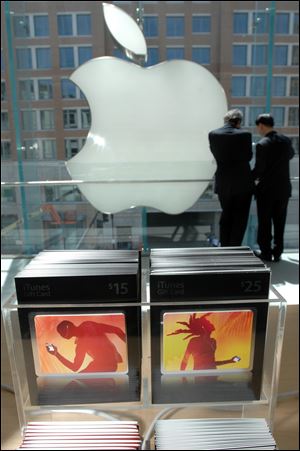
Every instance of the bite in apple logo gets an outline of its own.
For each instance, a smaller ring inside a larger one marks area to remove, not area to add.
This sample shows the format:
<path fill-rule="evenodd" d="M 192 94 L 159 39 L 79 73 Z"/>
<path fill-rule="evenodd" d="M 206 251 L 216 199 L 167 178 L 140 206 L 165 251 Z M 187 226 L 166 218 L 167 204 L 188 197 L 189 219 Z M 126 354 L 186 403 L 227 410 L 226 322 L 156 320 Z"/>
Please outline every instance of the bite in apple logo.
<path fill-rule="evenodd" d="M 171 214 L 179 214 L 194 204 L 206 188 L 215 171 L 215 162 L 209 149 L 208 132 L 221 126 L 227 109 L 226 97 L 222 86 L 209 71 L 197 63 L 185 60 L 176 60 L 166 61 L 150 67 L 142 67 L 134 62 L 108 56 L 91 59 L 74 71 L 70 78 L 84 92 L 91 110 L 91 127 L 85 144 L 80 152 L 66 163 L 68 171 L 73 179 L 84 181 L 78 187 L 90 203 L 97 209 L 105 213 L 115 213 L 128 208 L 138 206 L 146 206 L 156 208 Z M 121 9 L 113 5 L 103 3 L 105 21 L 114 39 L 125 49 L 126 55 L 134 61 L 146 60 L 146 44 L 143 34 L 134 20 Z"/>

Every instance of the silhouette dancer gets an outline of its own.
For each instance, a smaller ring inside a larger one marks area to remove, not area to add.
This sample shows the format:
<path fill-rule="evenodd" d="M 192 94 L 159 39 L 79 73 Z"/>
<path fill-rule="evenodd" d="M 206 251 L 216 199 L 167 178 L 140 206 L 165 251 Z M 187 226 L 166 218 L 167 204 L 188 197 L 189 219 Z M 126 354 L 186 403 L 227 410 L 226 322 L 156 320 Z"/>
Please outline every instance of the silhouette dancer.
<path fill-rule="evenodd" d="M 119 363 L 123 361 L 121 356 L 114 345 L 107 336 L 106 334 L 116 334 L 122 341 L 126 342 L 126 334 L 118 327 L 106 324 L 98 323 L 91 321 L 86 321 L 77 326 L 70 321 L 63 321 L 57 325 L 57 331 L 63 338 L 68 339 L 76 336 L 75 347 L 76 345 L 74 362 L 69 360 L 59 353 L 55 345 L 46 346 L 47 351 L 58 359 L 66 367 L 75 372 L 79 370 L 87 353 L 93 360 L 79 373 L 92 372 L 116 372 Z"/>
<path fill-rule="evenodd" d="M 217 344 L 215 339 L 210 336 L 215 329 L 214 325 L 205 318 L 211 314 L 207 313 L 200 318 L 196 318 L 196 312 L 195 314 L 190 315 L 189 322 L 176 322 L 179 324 L 186 326 L 188 329 L 179 329 L 167 335 L 190 334 L 182 340 L 186 340 L 191 338 L 188 344 L 179 369 L 184 372 L 188 364 L 190 357 L 193 357 L 193 370 L 210 369 L 217 369 L 217 366 L 236 362 L 240 360 L 239 356 L 235 356 L 228 360 L 216 361 L 215 358 L 215 353 Z"/>

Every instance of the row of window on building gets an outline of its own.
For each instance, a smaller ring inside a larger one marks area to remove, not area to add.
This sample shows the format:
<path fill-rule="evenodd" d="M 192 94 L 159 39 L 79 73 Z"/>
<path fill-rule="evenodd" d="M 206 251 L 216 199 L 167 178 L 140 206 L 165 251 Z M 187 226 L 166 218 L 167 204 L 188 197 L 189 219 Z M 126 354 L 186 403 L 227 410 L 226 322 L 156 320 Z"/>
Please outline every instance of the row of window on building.
<path fill-rule="evenodd" d="M 232 75 L 231 94 L 232 97 L 262 97 L 266 96 L 267 86 L 267 76 L 259 75 L 251 76 L 253 75 Z M 280 75 L 272 77 L 272 97 L 287 97 L 285 96 L 295 97 L 299 96 L 299 76 L 284 76 Z"/>
<path fill-rule="evenodd" d="M 263 75 L 245 75 L 241 74 L 232 76 L 231 93 L 231 97 L 262 97 L 266 96 L 267 81 L 267 77 Z M 19 90 L 19 99 L 23 101 L 50 100 L 54 98 L 53 83 L 53 79 L 43 78 L 36 78 L 32 79 L 27 79 L 19 80 L 18 84 Z M 299 77 L 291 75 L 286 76 L 282 75 L 272 76 L 272 97 L 299 97 Z M 60 98 L 65 99 L 86 99 L 81 90 L 69 79 L 62 78 L 60 81 Z M 7 101 L 7 93 L 5 81 L 1 81 L 1 101 Z"/>
<path fill-rule="evenodd" d="M 22 79 L 18 81 L 18 93 L 19 99 L 23 101 L 46 100 L 50 100 L 54 98 L 53 82 L 52 78 L 35 78 L 33 79 Z M 71 80 L 62 78 L 60 81 L 60 98 L 67 99 L 85 99 L 85 97 L 81 90 L 74 84 Z M 7 96 L 6 83 L 3 79 L 1 82 L 1 101 L 7 101 Z"/>
<path fill-rule="evenodd" d="M 44 131 L 55 129 L 55 114 L 53 109 L 42 109 L 40 110 L 21 110 L 21 128 L 25 131 L 35 131 L 39 130 Z M 89 129 L 91 124 L 91 116 L 89 108 L 74 108 L 70 109 L 63 109 L 62 113 L 63 123 L 63 129 Z M 9 119 L 7 111 L 1 111 L 1 130 L 4 131 L 9 130 Z"/>
<path fill-rule="evenodd" d="M 16 48 L 16 67 L 20 70 L 47 70 L 53 67 L 52 53 L 50 47 L 34 47 L 28 47 Z M 267 44 L 233 44 L 232 49 L 232 66 L 265 66 L 271 61 Z M 93 48 L 89 45 L 79 46 L 63 46 L 59 47 L 59 59 L 58 64 L 61 69 L 70 69 L 75 68 L 89 60 L 93 57 Z M 275 44 L 273 51 L 273 59 L 272 64 L 275 66 L 299 66 L 299 45 L 295 44 Z M 183 46 L 165 46 L 165 55 L 160 55 L 160 50 L 158 46 L 153 46 L 148 48 L 148 55 L 147 66 L 156 64 L 161 60 L 165 58 L 168 60 L 175 59 L 184 59 L 187 49 Z M 211 64 L 211 47 L 203 45 L 199 46 L 194 45 L 191 50 L 191 59 L 197 63 L 207 65 Z M 123 52 L 115 48 L 114 55 L 120 58 L 126 58 Z M 3 64 L 0 70 L 4 70 Z"/>
<path fill-rule="evenodd" d="M 33 14 L 29 15 L 14 15 L 14 36 L 18 38 L 50 37 L 49 16 L 44 14 Z M 62 37 L 85 36 L 92 36 L 92 27 L 91 14 L 87 13 L 57 13 L 57 34 Z M 257 12 L 246 12 L 235 12 L 233 15 L 233 34 L 264 34 L 269 32 L 269 22 L 270 17 L 269 12 L 265 11 Z M 275 24 L 274 29 L 276 34 L 295 34 L 299 33 L 299 14 L 294 12 L 277 12 L 275 16 Z M 166 37 L 184 37 L 185 33 L 185 15 L 166 15 L 165 22 Z M 211 14 L 193 14 L 192 19 L 192 33 L 212 33 Z M 143 20 L 143 29 L 145 37 L 159 37 L 159 19 L 158 15 L 144 15 Z"/>
<path fill-rule="evenodd" d="M 22 149 L 22 156 L 24 160 L 53 160 L 57 159 L 56 144 L 56 139 L 42 138 L 24 140 L 24 145 Z M 274 117 L 276 127 L 280 127 L 289 126 L 294 127 L 298 126 L 299 118 L 299 107 L 292 107 L 276 106 L 272 108 L 271 112 Z M 64 122 L 71 126 L 70 129 L 79 128 L 89 128 L 88 123 L 90 120 L 89 110 L 76 110 L 64 110 Z M 261 106 L 254 106 L 246 107 L 243 105 L 234 105 L 233 107 L 238 108 L 244 113 L 244 125 L 252 127 L 255 125 L 255 120 L 257 116 L 265 111 L 265 107 Z M 65 158 L 68 159 L 77 154 L 84 144 L 86 138 L 65 138 Z M 36 115 L 34 119 L 37 124 L 43 125 L 43 118 L 47 117 L 47 127 L 50 126 L 53 128 L 46 128 L 46 130 L 54 130 L 54 119 L 52 111 L 35 111 Z M 3 139 L 1 142 L 1 160 L 11 160 L 12 156 L 10 140 Z M 299 142 L 297 137 L 292 136 L 296 150 L 298 153 Z M 77 121 L 82 127 L 75 127 Z M 30 111 L 22 113 L 32 113 Z M 40 129 L 45 131 L 44 127 Z M 1 123 L 2 121 L 2 113 L 1 114 Z M 32 119 L 32 115 L 28 116 Z"/>
<path fill-rule="evenodd" d="M 55 113 L 53 109 L 40 109 L 35 110 L 21 110 L 21 127 L 23 131 L 46 131 L 55 129 Z M 66 130 L 71 129 L 84 130 L 89 129 L 91 124 L 91 114 L 89 108 L 66 108 L 62 110 L 63 128 Z M 275 118 L 276 125 L 280 127 L 297 127 L 299 120 L 299 106 L 281 106 L 272 106 L 272 112 Z M 264 106 L 253 106 L 245 107 L 243 104 L 242 108 L 249 110 L 249 114 L 245 115 L 245 125 L 250 127 L 255 125 L 255 119 L 257 115 L 264 112 Z M 1 111 L 1 130 L 6 131 L 10 129 L 8 111 Z"/>
<path fill-rule="evenodd" d="M 38 138 L 34 139 L 24 140 L 22 148 L 22 157 L 26 160 L 56 160 L 56 139 L 46 139 Z M 64 142 L 65 144 L 65 158 L 69 159 L 76 155 L 83 146 L 85 142 L 86 138 L 65 138 Z M 6 140 L 1 140 L 1 160 L 11 160 L 11 145 L 10 141 Z"/>

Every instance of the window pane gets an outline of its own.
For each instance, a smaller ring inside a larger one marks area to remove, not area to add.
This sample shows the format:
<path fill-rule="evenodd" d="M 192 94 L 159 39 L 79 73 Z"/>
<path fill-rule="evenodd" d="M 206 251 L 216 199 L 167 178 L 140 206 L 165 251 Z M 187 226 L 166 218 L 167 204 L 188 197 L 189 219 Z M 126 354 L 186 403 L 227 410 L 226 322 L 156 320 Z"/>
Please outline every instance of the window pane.
<path fill-rule="evenodd" d="M 292 48 L 292 65 L 299 65 L 299 46 L 297 45 L 293 45 Z"/>
<path fill-rule="evenodd" d="M 184 48 L 167 48 L 166 55 L 167 60 L 178 59 L 183 59 L 184 57 Z"/>
<path fill-rule="evenodd" d="M 28 37 L 30 36 L 29 17 L 27 16 L 17 16 L 13 18 L 14 29 L 14 33 L 16 37 L 25 38 L 23 37 Z"/>
<path fill-rule="evenodd" d="M 92 58 L 92 47 L 79 47 L 78 50 L 78 57 L 79 65 L 80 65 L 89 60 Z"/>
<path fill-rule="evenodd" d="M 236 66 L 243 66 L 247 65 L 247 46 L 243 45 L 233 45 L 233 65 Z"/>
<path fill-rule="evenodd" d="M 21 117 L 22 129 L 25 130 L 31 131 L 32 130 L 37 130 L 37 120 L 36 111 L 22 111 L 21 113 Z"/>
<path fill-rule="evenodd" d="M 192 32 L 195 33 L 207 33 L 211 32 L 211 17 L 209 16 L 193 16 L 192 19 Z"/>
<path fill-rule="evenodd" d="M 267 46 L 265 45 L 253 45 L 252 48 L 252 59 L 251 64 L 256 66 L 265 65 L 267 64 Z"/>
<path fill-rule="evenodd" d="M 53 97 L 53 84 L 51 79 L 41 79 L 43 80 L 38 80 L 38 95 L 40 100 L 46 99 L 45 100 L 54 98 Z"/>
<path fill-rule="evenodd" d="M 56 144 L 55 140 L 42 140 L 43 155 L 44 159 L 55 159 L 56 157 Z"/>
<path fill-rule="evenodd" d="M 265 96 L 266 94 L 266 77 L 262 76 L 253 76 L 252 78 L 251 76 L 250 95 L 253 96 Z"/>
<path fill-rule="evenodd" d="M 233 33 L 238 34 L 244 34 L 248 33 L 248 13 L 234 13 L 233 18 Z"/>
<path fill-rule="evenodd" d="M 146 66 L 151 66 L 157 64 L 159 61 L 159 55 L 158 48 L 150 47 L 148 47 L 148 57 L 147 61 Z"/>
<path fill-rule="evenodd" d="M 63 68 L 71 68 L 75 66 L 74 57 L 73 47 L 62 47 L 59 49 L 60 61 L 60 67 Z"/>
<path fill-rule="evenodd" d="M 61 94 L 62 98 L 76 98 L 76 87 L 74 83 L 71 80 L 67 79 L 62 79 L 61 82 Z"/>
<path fill-rule="evenodd" d="M 286 96 L 286 77 L 279 77 L 275 76 L 277 77 L 273 77 L 272 84 L 272 95 L 276 97 L 279 97 Z"/>
<path fill-rule="evenodd" d="M 32 69 L 32 60 L 31 49 L 23 48 L 21 49 L 16 49 L 17 68 L 20 69 Z"/>
<path fill-rule="evenodd" d="M 6 89 L 6 85 L 5 81 L 1 81 L 1 101 L 3 101 L 7 100 Z"/>
<path fill-rule="evenodd" d="M 39 160 L 43 159 L 43 152 L 41 147 L 38 142 L 39 141 L 33 140 L 25 140 L 24 143 L 25 150 L 24 151 L 24 158 L 27 160 Z"/>
<path fill-rule="evenodd" d="M 210 47 L 201 47 L 197 48 L 196 47 L 192 48 L 192 60 L 200 64 L 210 64 Z"/>
<path fill-rule="evenodd" d="M 275 33 L 284 34 L 288 34 L 289 32 L 289 13 L 277 13 L 275 17 Z"/>
<path fill-rule="evenodd" d="M 91 35 L 91 18 L 90 14 L 77 14 L 77 34 L 80 35 Z"/>
<path fill-rule="evenodd" d="M 91 114 L 89 109 L 84 109 L 82 110 L 81 111 L 81 125 L 83 129 L 86 129 L 90 128 L 91 122 Z"/>
<path fill-rule="evenodd" d="M 169 37 L 183 37 L 184 35 L 184 17 L 171 16 L 167 16 L 166 29 L 168 38 Z"/>
<path fill-rule="evenodd" d="M 65 153 L 66 159 L 70 159 L 71 158 L 77 154 L 79 150 L 79 144 L 78 139 L 65 139 Z"/>
<path fill-rule="evenodd" d="M 63 113 L 63 119 L 64 127 L 65 129 L 72 128 L 78 128 L 77 121 L 77 110 L 73 110 L 69 109 L 71 110 L 64 110 Z"/>
<path fill-rule="evenodd" d="M 298 13 L 294 13 L 293 31 L 293 34 L 299 34 L 299 15 Z"/>
<path fill-rule="evenodd" d="M 272 107 L 271 114 L 273 115 L 274 119 L 274 125 L 280 127 L 284 126 L 284 120 L 285 108 L 283 107 Z"/>
<path fill-rule="evenodd" d="M 263 106 L 251 107 L 250 105 L 249 110 L 249 126 L 255 126 L 255 121 L 257 117 L 259 114 L 263 114 L 265 110 Z"/>
<path fill-rule="evenodd" d="M 1 141 L 1 160 L 7 160 L 11 159 L 11 146 L 9 141 Z"/>
<path fill-rule="evenodd" d="M 37 36 L 49 36 L 49 23 L 48 16 L 44 15 L 42 16 L 34 16 L 34 35 Z"/>
<path fill-rule="evenodd" d="M 53 110 L 41 110 L 40 113 L 41 125 L 41 129 L 44 130 L 49 130 L 54 129 L 54 117 Z"/>
<path fill-rule="evenodd" d="M 7 130 L 9 129 L 9 125 L 8 112 L 1 112 L 1 130 Z"/>
<path fill-rule="evenodd" d="M 19 93 L 21 100 L 35 100 L 34 84 L 33 80 L 27 79 L 29 80 L 20 80 L 19 83 L 19 89 L 20 93 Z"/>
<path fill-rule="evenodd" d="M 291 77 L 290 90 L 290 96 L 299 96 L 299 78 L 297 77 Z"/>
<path fill-rule="evenodd" d="M 246 77 L 242 76 L 236 76 L 232 77 L 232 96 L 235 97 L 241 97 L 246 95 Z"/>
<path fill-rule="evenodd" d="M 275 45 L 274 54 L 274 65 L 287 65 L 288 47 L 287 45 Z"/>
<path fill-rule="evenodd" d="M 261 34 L 270 32 L 269 31 L 269 16 L 267 13 L 263 12 L 257 12 L 253 14 L 253 33 Z"/>
<path fill-rule="evenodd" d="M 288 125 L 291 126 L 298 126 L 299 124 L 299 107 L 289 107 L 288 120 Z"/>
<path fill-rule="evenodd" d="M 72 22 L 72 15 L 59 15 L 57 16 L 58 28 L 58 34 L 61 36 L 71 36 L 73 35 Z"/>
<path fill-rule="evenodd" d="M 158 17 L 156 16 L 145 16 L 144 19 L 144 30 L 143 28 L 144 36 L 147 37 L 153 37 L 158 36 Z"/>
<path fill-rule="evenodd" d="M 50 48 L 36 48 L 36 58 L 37 68 L 42 69 L 47 69 L 52 67 L 51 55 Z"/>

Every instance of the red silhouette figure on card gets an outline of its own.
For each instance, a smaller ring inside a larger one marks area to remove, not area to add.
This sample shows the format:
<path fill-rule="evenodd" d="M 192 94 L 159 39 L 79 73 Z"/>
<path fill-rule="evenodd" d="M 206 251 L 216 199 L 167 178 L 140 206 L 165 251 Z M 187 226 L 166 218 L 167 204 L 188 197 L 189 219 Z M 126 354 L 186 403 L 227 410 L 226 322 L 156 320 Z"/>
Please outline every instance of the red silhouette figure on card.
<path fill-rule="evenodd" d="M 179 329 L 167 335 L 188 334 L 183 340 L 191 338 L 188 344 L 180 366 L 181 371 L 185 370 L 191 356 L 193 359 L 193 370 L 213 369 L 217 369 L 217 366 L 236 362 L 240 360 L 239 356 L 235 356 L 228 360 L 216 361 L 215 358 L 215 353 L 217 345 L 216 340 L 210 336 L 215 329 L 214 325 L 206 318 L 212 313 L 205 313 L 201 318 L 196 318 L 196 313 L 190 314 L 189 322 L 176 322 L 179 324 L 186 326 L 188 329 Z"/>
<path fill-rule="evenodd" d="M 65 320 L 59 323 L 57 327 L 57 331 L 63 338 L 68 339 L 76 336 L 75 347 L 75 357 L 73 362 L 69 360 L 59 353 L 57 347 L 52 344 L 46 346 L 48 352 L 56 357 L 61 363 L 74 372 L 78 371 L 82 365 L 87 353 L 93 360 L 79 373 L 104 372 L 113 372 L 117 371 L 118 364 L 123 361 L 121 356 L 116 347 L 107 336 L 107 334 L 116 334 L 122 341 L 126 342 L 126 335 L 123 330 L 118 327 L 106 324 L 90 321 L 86 321 L 77 326 L 70 321 Z"/>

